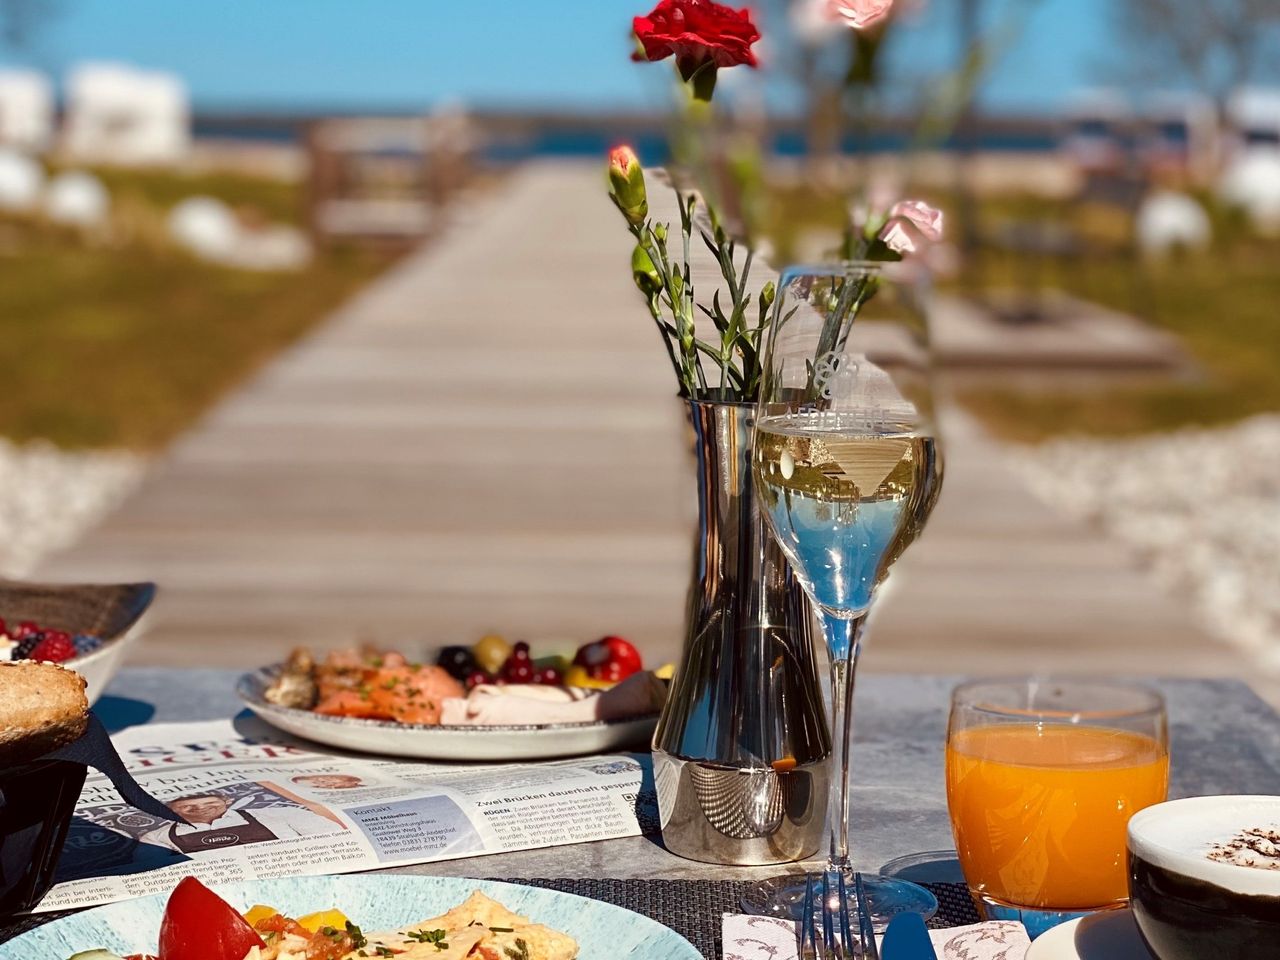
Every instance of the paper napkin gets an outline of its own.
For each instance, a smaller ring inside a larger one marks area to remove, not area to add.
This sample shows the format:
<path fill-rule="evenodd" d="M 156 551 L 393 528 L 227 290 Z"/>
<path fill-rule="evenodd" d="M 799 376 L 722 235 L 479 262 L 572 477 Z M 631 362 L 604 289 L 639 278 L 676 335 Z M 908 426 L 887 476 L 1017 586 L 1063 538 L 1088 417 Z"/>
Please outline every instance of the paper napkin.
<path fill-rule="evenodd" d="M 973 925 L 929 930 L 939 960 L 1024 960 L 1030 941 L 1022 924 L 1011 921 L 991 921 Z M 725 914 L 723 918 L 723 960 L 798 960 L 796 922 L 776 918 Z"/>

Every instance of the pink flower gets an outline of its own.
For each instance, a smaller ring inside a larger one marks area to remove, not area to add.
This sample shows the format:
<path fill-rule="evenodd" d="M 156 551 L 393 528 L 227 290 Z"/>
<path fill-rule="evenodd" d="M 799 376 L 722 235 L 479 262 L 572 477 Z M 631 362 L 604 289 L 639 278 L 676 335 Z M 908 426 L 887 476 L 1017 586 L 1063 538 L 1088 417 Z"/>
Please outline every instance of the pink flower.
<path fill-rule="evenodd" d="M 881 231 L 879 237 L 890 249 L 899 254 L 906 255 L 915 252 L 917 248 L 914 239 L 910 233 L 899 220 L 892 220 Z"/>
<path fill-rule="evenodd" d="M 827 10 L 830 15 L 856 30 L 864 30 L 877 24 L 887 18 L 894 4 L 894 0 L 827 0 Z"/>
<path fill-rule="evenodd" d="M 885 225 L 878 236 L 889 248 L 900 254 L 914 253 L 917 249 L 916 234 L 924 240 L 936 243 L 943 238 L 943 213 L 920 200 L 904 200 L 897 203 L 890 209 Z"/>

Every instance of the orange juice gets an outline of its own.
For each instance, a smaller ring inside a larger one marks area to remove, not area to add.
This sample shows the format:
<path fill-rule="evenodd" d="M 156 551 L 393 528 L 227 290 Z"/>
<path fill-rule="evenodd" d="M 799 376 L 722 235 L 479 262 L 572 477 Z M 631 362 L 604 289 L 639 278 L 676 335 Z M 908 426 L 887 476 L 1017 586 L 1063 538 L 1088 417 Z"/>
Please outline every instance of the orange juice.
<path fill-rule="evenodd" d="M 1126 829 L 1129 818 L 1139 810 L 1166 798 L 1169 757 L 1161 744 L 1148 736 L 1121 730 L 1065 724 L 1015 723 L 972 727 L 954 733 L 947 744 L 946 761 L 948 804 L 960 861 L 971 890 L 1009 905 L 1057 910 L 1097 908 L 1127 899 Z"/>

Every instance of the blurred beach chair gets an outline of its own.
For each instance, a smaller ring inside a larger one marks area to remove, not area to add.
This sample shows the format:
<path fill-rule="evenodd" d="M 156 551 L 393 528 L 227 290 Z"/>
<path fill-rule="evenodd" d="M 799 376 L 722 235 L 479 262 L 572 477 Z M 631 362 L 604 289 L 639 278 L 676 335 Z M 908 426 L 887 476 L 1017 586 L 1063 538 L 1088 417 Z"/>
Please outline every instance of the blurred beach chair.
<path fill-rule="evenodd" d="M 37 153 L 48 147 L 52 140 L 55 108 L 53 86 L 46 76 L 36 71 L 13 69 L 0 69 L 0 145 Z"/>
<path fill-rule="evenodd" d="M 428 117 L 396 118 L 335 118 L 315 122 L 308 128 L 309 182 L 309 222 L 315 240 L 322 244 L 352 241 L 395 247 L 413 245 L 434 232 L 447 203 L 469 179 L 476 142 L 469 119 L 459 110 L 445 110 Z"/>
<path fill-rule="evenodd" d="M 66 113 L 60 146 L 66 158 L 81 162 L 133 166 L 172 166 L 187 159 L 192 144 L 192 123 L 189 96 L 184 82 L 175 74 L 140 69 L 119 63 L 84 63 L 71 70 L 66 81 Z"/>

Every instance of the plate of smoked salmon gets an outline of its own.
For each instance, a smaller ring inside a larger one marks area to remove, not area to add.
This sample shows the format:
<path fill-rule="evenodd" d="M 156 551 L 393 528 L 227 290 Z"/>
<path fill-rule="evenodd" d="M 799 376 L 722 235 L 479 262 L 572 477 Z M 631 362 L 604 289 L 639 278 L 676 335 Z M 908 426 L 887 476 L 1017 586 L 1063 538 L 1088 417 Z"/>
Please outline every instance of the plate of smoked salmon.
<path fill-rule="evenodd" d="M 396 652 L 369 649 L 333 652 L 321 657 L 299 648 L 285 661 L 242 675 L 236 691 L 249 709 L 276 728 L 327 746 L 370 753 L 427 759 L 486 761 L 563 757 L 648 746 L 666 693 L 666 681 L 639 666 L 614 680 L 620 671 L 593 663 L 575 675 L 572 664 L 553 679 L 550 668 L 506 669 L 480 675 L 473 670 L 461 680 L 456 655 L 441 654 L 436 663 L 417 663 Z M 507 659 L 528 657 L 527 647 L 519 643 Z M 543 671 L 542 680 L 524 679 Z M 564 682 L 564 674 L 584 686 Z"/>

